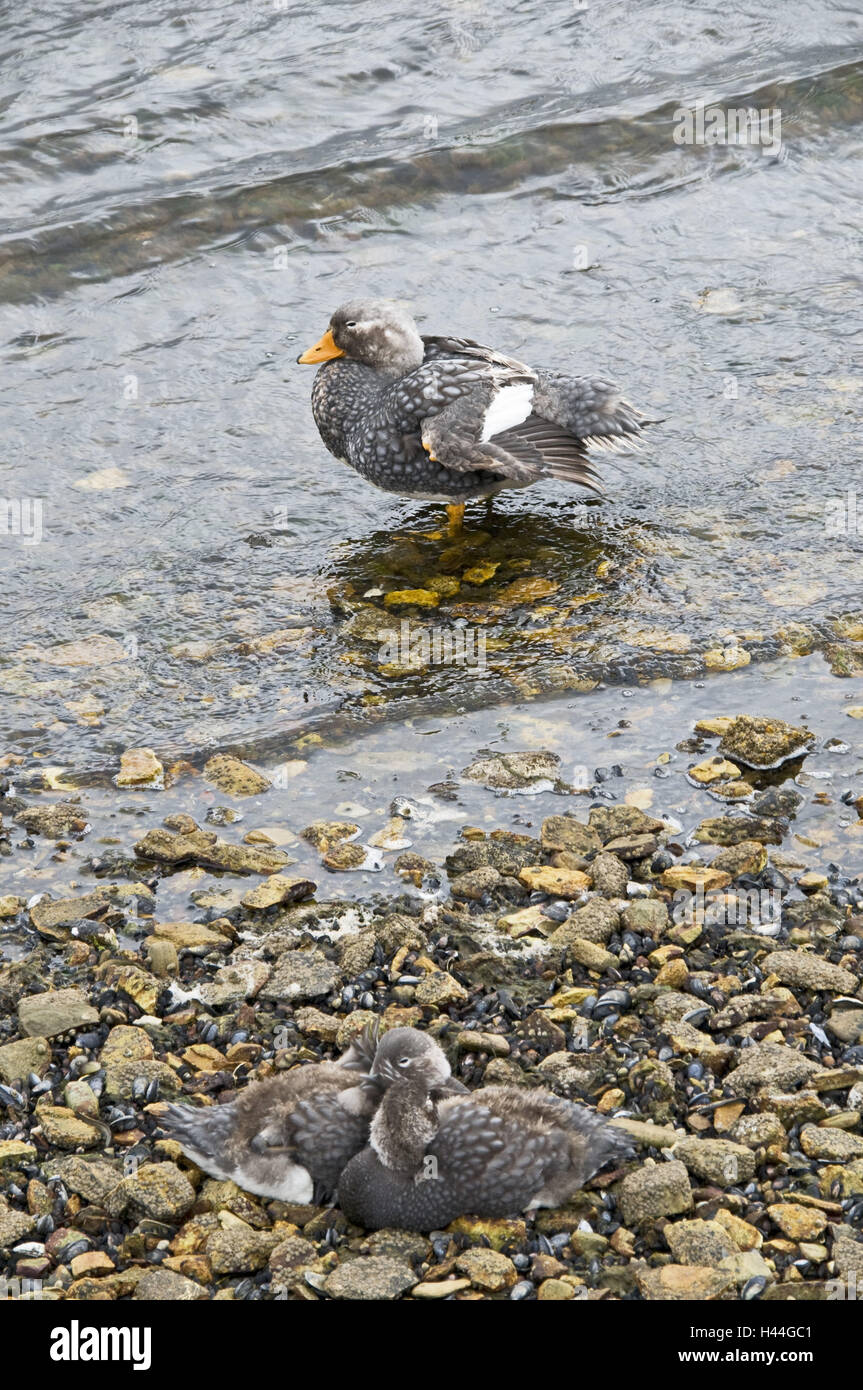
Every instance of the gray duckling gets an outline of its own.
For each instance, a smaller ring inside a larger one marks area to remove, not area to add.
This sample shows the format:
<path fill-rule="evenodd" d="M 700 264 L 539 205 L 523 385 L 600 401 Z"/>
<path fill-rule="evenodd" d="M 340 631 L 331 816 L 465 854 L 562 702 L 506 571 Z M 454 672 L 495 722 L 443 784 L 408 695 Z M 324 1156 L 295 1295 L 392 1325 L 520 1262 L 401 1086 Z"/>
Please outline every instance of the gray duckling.
<path fill-rule="evenodd" d="M 472 1094 L 434 1100 L 434 1092 L 449 1069 L 441 1051 L 428 1035 L 408 1029 L 395 1029 L 380 1041 L 371 1075 L 386 1088 L 371 1123 L 369 1145 L 347 1163 L 338 1185 L 338 1202 L 348 1219 L 368 1229 L 392 1227 L 422 1231 L 443 1228 L 461 1214 L 504 1218 L 545 1206 L 561 1205 L 609 1160 L 624 1158 L 631 1152 L 629 1140 L 590 1110 L 557 1097 L 543 1089 L 527 1091 L 507 1086 L 485 1087 Z"/>
<path fill-rule="evenodd" d="M 158 1121 L 168 1137 L 177 1141 L 187 1156 L 206 1173 L 221 1180 L 231 1180 L 248 1192 L 296 1204 L 325 1199 L 333 1192 L 345 1163 L 367 1143 L 370 1119 L 382 1094 L 380 1084 L 369 1076 L 375 1053 L 377 1029 L 372 1027 L 353 1041 L 338 1061 L 308 1064 L 249 1085 L 237 1098 L 225 1104 L 203 1107 L 163 1104 Z"/>
<path fill-rule="evenodd" d="M 205 1107 L 163 1104 L 158 1119 L 167 1136 L 179 1142 L 187 1156 L 206 1173 L 221 1180 L 231 1180 L 248 1192 L 293 1203 L 322 1202 L 331 1198 L 343 1168 L 368 1142 L 370 1121 L 383 1092 L 382 1081 L 370 1075 L 380 1028 L 376 1023 L 355 1039 L 338 1061 L 305 1065 L 249 1085 L 238 1097 L 224 1104 Z M 460 1083 L 450 1078 L 446 1078 L 431 1093 L 436 1098 L 466 1090 Z"/>
<path fill-rule="evenodd" d="M 398 306 L 379 300 L 354 300 L 337 308 L 322 339 L 298 358 L 300 364 L 320 364 L 312 390 L 312 412 L 325 447 L 377 487 L 406 497 L 447 503 L 452 528 L 460 526 L 465 502 L 551 478 L 602 491 L 586 449 L 618 449 L 621 444 L 632 444 L 648 420 L 607 381 L 533 368 L 472 340 L 446 336 L 421 336 L 411 316 Z"/>

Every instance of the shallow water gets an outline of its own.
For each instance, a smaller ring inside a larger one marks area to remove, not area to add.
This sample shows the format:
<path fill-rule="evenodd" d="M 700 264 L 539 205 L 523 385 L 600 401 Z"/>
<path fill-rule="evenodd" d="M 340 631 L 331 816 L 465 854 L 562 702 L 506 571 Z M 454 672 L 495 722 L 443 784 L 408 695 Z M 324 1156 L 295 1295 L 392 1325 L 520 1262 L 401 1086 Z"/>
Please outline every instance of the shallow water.
<path fill-rule="evenodd" d="M 156 920 L 181 920 L 233 908 L 258 880 L 185 867 L 157 879 L 150 864 L 120 870 L 119 860 L 132 865 L 134 843 L 171 813 L 183 812 L 231 843 L 242 844 L 249 832 L 262 831 L 293 860 L 284 872 L 312 879 L 320 903 L 368 904 L 400 893 L 445 897 L 448 890 L 443 864 L 465 825 L 536 835 L 544 816 L 569 812 L 586 821 L 589 807 L 604 800 L 638 805 L 678 825 L 677 840 L 685 846 L 702 819 L 746 811 L 746 803 L 723 801 L 688 776 L 688 769 L 716 753 L 715 737 L 684 747 L 699 719 L 734 714 L 751 703 L 755 686 L 759 709 L 810 728 L 817 738 L 810 756 L 769 773 L 745 773 L 755 790 L 787 782 L 803 795 L 782 850 L 807 867 L 857 883 L 863 876 L 863 820 L 843 796 L 858 794 L 863 767 L 863 719 L 853 716 L 851 685 L 834 679 L 820 657 L 762 663 L 756 682 L 749 671 L 716 675 L 709 683 L 656 680 L 643 689 L 612 687 L 541 703 L 521 702 L 449 717 L 418 717 L 307 745 L 300 756 L 260 762 L 273 784 L 262 796 L 235 798 L 224 795 L 188 766 L 168 790 L 117 790 L 109 783 L 79 783 L 40 793 L 32 775 L 11 773 L 14 790 L 38 805 L 78 795 L 91 830 L 62 848 L 40 836 L 5 863 L 3 892 L 25 898 L 47 892 L 56 897 L 91 891 L 100 883 L 143 875 L 154 895 Z M 564 783 L 587 782 L 591 791 L 569 795 L 547 789 L 501 795 L 461 775 L 475 757 L 539 748 L 556 753 Z M 301 830 L 317 819 L 349 821 L 359 827 L 355 842 L 369 848 L 369 868 L 333 873 L 322 866 L 320 852 L 302 838 Z M 394 865 L 406 846 L 431 861 L 439 872 L 418 889 L 401 878 Z M 27 931 L 9 920 L 0 934 L 0 956 L 13 957 L 26 949 Z M 402 817 L 402 847 L 380 850 L 371 843 L 395 813 Z M 235 818 L 225 825 L 225 808 Z"/>
<path fill-rule="evenodd" d="M 5 620 L 0 638 L 1 733 L 6 747 L 79 770 L 115 767 L 118 749 L 142 742 L 174 755 L 230 746 L 267 757 L 310 729 L 331 735 L 385 719 L 485 707 L 585 684 L 702 674 L 706 652 L 718 663 L 824 649 L 835 670 L 863 674 L 860 534 L 827 535 L 829 499 L 863 493 L 859 439 L 860 229 L 863 20 L 849 4 L 757 3 L 573 7 L 571 0 L 443 3 L 425 15 L 398 4 L 114 3 L 71 14 L 53 4 L 22 3 L 0 21 L 6 55 L 0 86 L 7 196 L 0 250 L 0 342 L 3 346 L 6 516 L 40 498 L 42 536 L 0 535 Z M 340 302 L 359 293 L 406 299 L 426 330 L 465 333 L 531 361 L 613 376 L 652 415 L 660 416 L 643 453 L 602 465 L 610 496 L 596 506 L 558 483 L 470 509 L 467 536 L 454 545 L 440 533 L 440 512 L 379 493 L 324 453 L 310 415 L 311 372 L 293 363 Z M 465 626 L 490 638 L 484 667 L 437 663 L 422 672 L 382 673 L 377 631 L 390 625 L 384 593 L 419 586 L 441 594 L 436 610 L 395 612 L 444 630 Z M 675 108 L 695 101 L 781 112 L 781 147 L 675 144 Z M 484 563 L 498 567 L 481 583 L 464 576 Z M 520 598 L 514 582 L 546 580 Z"/>

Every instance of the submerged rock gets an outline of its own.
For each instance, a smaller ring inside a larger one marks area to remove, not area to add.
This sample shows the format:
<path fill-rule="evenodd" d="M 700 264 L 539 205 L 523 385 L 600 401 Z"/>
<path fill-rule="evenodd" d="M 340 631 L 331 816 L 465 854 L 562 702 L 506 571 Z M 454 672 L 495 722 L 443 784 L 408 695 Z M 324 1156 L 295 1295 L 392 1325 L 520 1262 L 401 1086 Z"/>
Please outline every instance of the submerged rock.
<path fill-rule="evenodd" d="M 204 778 L 228 796 L 242 797 L 261 794 L 270 788 L 271 783 L 264 775 L 235 757 L 225 754 L 219 754 L 210 758 L 204 767 Z"/>
<path fill-rule="evenodd" d="M 462 775 L 468 780 L 478 782 L 492 789 L 511 791 L 541 791 L 557 783 L 560 775 L 560 757 L 550 752 L 541 750 L 502 754 L 477 760 L 463 770 Z"/>
<path fill-rule="evenodd" d="M 120 770 L 115 779 L 117 787 L 154 786 L 160 787 L 163 783 L 164 769 L 152 748 L 143 747 L 127 750 L 121 755 Z"/>
<path fill-rule="evenodd" d="M 722 736 L 719 746 L 720 752 L 735 760 L 757 769 L 776 768 L 785 762 L 804 756 L 815 742 L 815 735 L 805 728 L 793 726 L 782 720 L 744 715 L 738 715 Z"/>

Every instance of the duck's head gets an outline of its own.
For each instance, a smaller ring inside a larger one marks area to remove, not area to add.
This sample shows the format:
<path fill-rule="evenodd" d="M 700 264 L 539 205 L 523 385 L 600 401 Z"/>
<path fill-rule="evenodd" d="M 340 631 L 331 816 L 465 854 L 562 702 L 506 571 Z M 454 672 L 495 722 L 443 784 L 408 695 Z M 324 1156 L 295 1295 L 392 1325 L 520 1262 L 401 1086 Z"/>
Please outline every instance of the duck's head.
<path fill-rule="evenodd" d="M 372 1080 L 385 1087 L 400 1081 L 406 1081 L 429 1092 L 447 1082 L 451 1074 L 449 1064 L 442 1050 L 433 1039 L 423 1032 L 409 1028 L 398 1028 L 387 1032 L 379 1042 L 370 1076 Z"/>
<path fill-rule="evenodd" d="M 420 365 L 424 356 L 424 345 L 413 319 L 406 311 L 386 301 L 356 300 L 343 305 L 333 314 L 327 331 L 316 344 L 298 357 L 299 364 L 318 364 L 340 356 L 373 368 L 400 375 Z"/>

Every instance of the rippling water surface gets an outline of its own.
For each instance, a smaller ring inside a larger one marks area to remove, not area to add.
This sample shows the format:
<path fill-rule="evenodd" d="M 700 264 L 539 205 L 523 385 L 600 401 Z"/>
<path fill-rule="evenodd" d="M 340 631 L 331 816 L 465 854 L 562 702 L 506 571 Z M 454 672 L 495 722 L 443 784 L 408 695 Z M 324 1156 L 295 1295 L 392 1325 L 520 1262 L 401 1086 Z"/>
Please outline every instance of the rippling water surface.
<path fill-rule="evenodd" d="M 861 534 L 828 535 L 824 512 L 859 493 L 863 533 L 860 370 L 863 17 L 850 3 L 598 4 L 581 11 L 568 0 L 451 1 L 424 13 L 402 4 L 96 3 L 70 8 L 24 0 L 0 21 L 5 55 L 0 85 L 6 192 L 0 254 L 5 534 L 0 536 L 4 614 L 0 643 L 1 728 L 7 749 L 45 752 L 78 769 L 112 766 L 119 748 L 142 741 L 172 753 L 267 744 L 328 728 L 428 710 L 487 706 L 548 691 L 703 672 L 707 666 L 823 649 L 835 672 L 863 677 Z M 311 372 L 294 364 L 339 302 L 361 293 L 408 301 L 426 331 L 471 335 L 531 362 L 612 376 L 651 414 L 663 417 L 642 453 L 603 464 L 610 497 L 596 505 L 558 483 L 470 509 L 466 536 L 454 543 L 440 532 L 440 510 L 379 493 L 324 453 L 310 415 Z M 480 630 L 488 637 L 486 665 L 381 671 L 376 631 L 388 626 L 387 591 L 433 589 L 438 608 L 404 616 L 435 627 Z M 698 103 L 779 113 L 782 145 L 675 143 L 676 108 Z M 41 498 L 41 540 L 15 533 L 16 508 Z"/>

